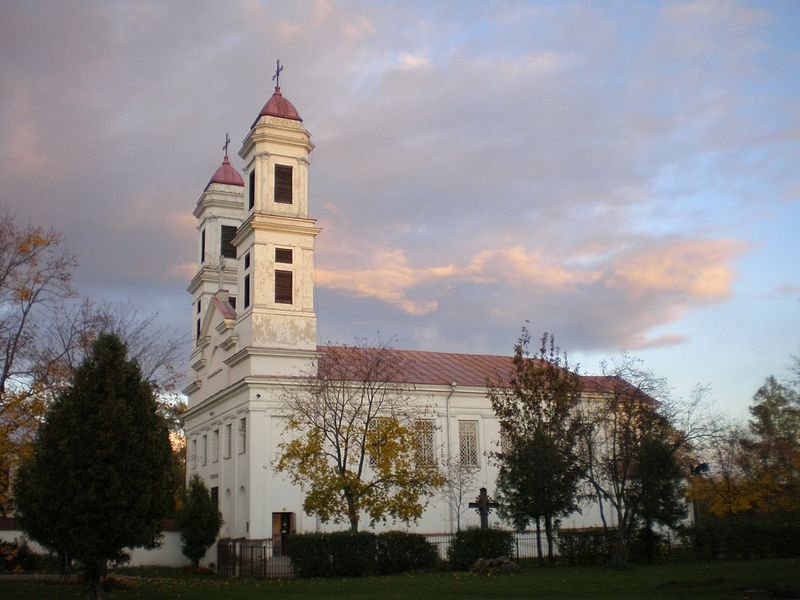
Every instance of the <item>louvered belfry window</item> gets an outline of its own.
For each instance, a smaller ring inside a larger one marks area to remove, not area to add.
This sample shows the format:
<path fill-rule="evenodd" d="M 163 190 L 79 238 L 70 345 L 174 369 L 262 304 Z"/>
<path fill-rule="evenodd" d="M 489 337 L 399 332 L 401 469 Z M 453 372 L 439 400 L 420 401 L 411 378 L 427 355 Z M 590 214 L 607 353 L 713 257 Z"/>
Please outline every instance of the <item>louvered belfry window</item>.
<path fill-rule="evenodd" d="M 283 304 L 292 304 L 293 287 L 292 282 L 292 271 L 276 270 L 275 273 L 275 302 Z"/>
<path fill-rule="evenodd" d="M 236 234 L 237 228 L 234 226 L 221 225 L 221 241 L 220 252 L 223 257 L 228 258 L 236 258 L 236 247 L 231 243 Z"/>
<path fill-rule="evenodd" d="M 274 201 L 277 203 L 285 203 L 290 204 L 293 202 L 292 177 L 292 167 L 284 165 L 275 165 L 275 194 Z"/>
<path fill-rule="evenodd" d="M 275 262 L 279 263 L 292 264 L 293 260 L 292 249 L 275 248 Z"/>

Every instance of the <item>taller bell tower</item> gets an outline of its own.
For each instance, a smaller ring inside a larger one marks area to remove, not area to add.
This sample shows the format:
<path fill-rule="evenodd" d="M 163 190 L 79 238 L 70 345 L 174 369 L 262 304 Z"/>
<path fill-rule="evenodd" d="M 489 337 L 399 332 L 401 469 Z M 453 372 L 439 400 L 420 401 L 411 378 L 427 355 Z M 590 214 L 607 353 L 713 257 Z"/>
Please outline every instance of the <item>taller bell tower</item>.
<path fill-rule="evenodd" d="M 308 216 L 308 178 L 309 154 L 314 147 L 295 107 L 282 94 L 277 84 L 274 92 L 253 123 L 238 154 L 244 161 L 245 184 L 244 197 L 244 219 L 233 242 L 237 249 L 239 296 L 237 311 L 241 317 L 239 335 L 239 346 L 306 351 L 316 351 L 316 318 L 314 307 L 314 238 L 320 231 Z"/>

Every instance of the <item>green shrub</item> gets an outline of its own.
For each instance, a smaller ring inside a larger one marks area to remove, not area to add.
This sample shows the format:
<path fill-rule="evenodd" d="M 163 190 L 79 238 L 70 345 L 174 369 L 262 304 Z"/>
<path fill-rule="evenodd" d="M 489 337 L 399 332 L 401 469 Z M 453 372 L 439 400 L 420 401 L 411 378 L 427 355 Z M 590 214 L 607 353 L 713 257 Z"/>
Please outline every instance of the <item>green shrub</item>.
<path fill-rule="evenodd" d="M 377 535 L 367 532 L 334 532 L 332 533 L 313 533 L 288 536 L 285 541 L 284 553 L 291 558 L 293 566 L 297 574 L 304 577 L 354 577 L 377 574 L 393 574 L 415 569 L 430 568 L 436 563 L 436 550 L 421 535 L 399 532 L 390 532 Z"/>
<path fill-rule="evenodd" d="M 490 559 L 505 556 L 511 556 L 513 545 L 513 535 L 509 532 L 496 529 L 485 529 L 471 528 L 457 532 L 448 550 L 448 557 L 451 569 L 460 570 L 468 570 L 478 558 Z"/>
<path fill-rule="evenodd" d="M 355 533 L 347 532 L 334 532 L 332 533 L 315 533 L 292 535 L 286 538 L 283 550 L 291 559 L 296 573 L 304 577 L 354 577 L 374 574 L 376 570 L 376 534 L 364 532 Z"/>
<path fill-rule="evenodd" d="M 433 567 L 437 560 L 437 554 L 435 548 L 427 541 L 423 535 L 400 532 L 387 532 L 379 535 L 377 539 L 377 573 L 382 574 L 390 574 L 403 572 L 416 569 L 428 569 Z"/>
<path fill-rule="evenodd" d="M 578 530 L 560 530 L 558 540 L 559 555 L 573 565 L 579 565 L 598 564 L 608 562 L 613 554 L 614 543 L 613 538 L 614 532 L 606 532 L 601 528 Z"/>
<path fill-rule="evenodd" d="M 800 557 L 800 521 L 750 517 L 734 517 L 736 518 L 708 519 L 695 527 L 692 533 L 695 550 L 699 558 L 728 559 L 779 558 Z"/>
<path fill-rule="evenodd" d="M 16 543 L 0 541 L 0 572 L 4 571 L 11 572 L 31 572 L 37 570 L 42 562 L 43 557 L 31 551 L 26 544 L 18 545 Z"/>

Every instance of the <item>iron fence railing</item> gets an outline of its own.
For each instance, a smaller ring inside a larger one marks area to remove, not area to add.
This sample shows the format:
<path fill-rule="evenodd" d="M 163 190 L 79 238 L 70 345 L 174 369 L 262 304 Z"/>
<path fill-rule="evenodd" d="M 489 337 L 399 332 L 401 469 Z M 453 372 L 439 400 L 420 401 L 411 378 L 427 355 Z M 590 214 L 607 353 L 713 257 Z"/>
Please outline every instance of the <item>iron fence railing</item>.
<path fill-rule="evenodd" d="M 290 558 L 286 556 L 273 556 L 272 540 L 220 539 L 217 544 L 218 572 L 224 577 L 235 577 L 242 576 L 264 578 L 287 578 L 295 576 Z M 536 561 L 538 554 L 537 531 L 532 531 L 513 532 L 513 544 L 510 558 L 517 562 Z M 450 547 L 456 534 L 444 533 L 423 534 L 428 542 L 434 547 L 440 560 L 446 566 Z M 545 533 L 541 531 L 539 535 L 543 557 L 547 552 L 547 542 Z M 667 537 L 665 545 L 668 553 L 676 546 L 674 538 Z M 556 557 L 559 553 L 558 536 L 556 535 L 553 552 Z"/>
<path fill-rule="evenodd" d="M 291 560 L 285 556 L 273 556 L 272 540 L 220 539 L 217 544 L 218 571 L 222 576 L 229 577 L 245 576 L 263 578 L 288 578 L 294 576 Z"/>

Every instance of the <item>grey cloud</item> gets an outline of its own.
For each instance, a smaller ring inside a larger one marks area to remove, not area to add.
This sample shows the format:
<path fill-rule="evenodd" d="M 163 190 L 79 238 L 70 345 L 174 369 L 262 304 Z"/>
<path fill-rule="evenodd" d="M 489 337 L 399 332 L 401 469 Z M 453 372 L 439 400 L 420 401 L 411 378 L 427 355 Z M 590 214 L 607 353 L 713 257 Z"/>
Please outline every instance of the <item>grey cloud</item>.
<path fill-rule="evenodd" d="M 219 161 L 225 131 L 238 143 L 271 91 L 270 74 L 275 57 L 284 61 L 283 90 L 301 112 L 317 146 L 312 163 L 312 213 L 336 223 L 319 237 L 319 267 L 344 269 L 348 256 L 337 249 L 357 239 L 404 250 L 412 267 L 462 263 L 481 250 L 517 244 L 561 257 L 563 265 L 602 253 L 635 252 L 670 234 L 668 224 L 679 222 L 685 236 L 726 237 L 702 207 L 674 203 L 674 196 L 689 198 L 698 187 L 720 191 L 721 212 L 749 192 L 737 189 L 743 147 L 758 144 L 768 176 L 787 189 L 799 189 L 796 171 L 775 152 L 776 142 L 796 151 L 797 137 L 775 142 L 776 130 L 751 116 L 761 101 L 746 90 L 775 82 L 761 67 L 760 19 L 730 9 L 719 26 L 713 14 L 696 16 L 691 31 L 676 11 L 631 7 L 644 30 L 638 36 L 614 10 L 576 4 L 561 8 L 523 3 L 385 5 L 357 2 L 313 3 L 264 3 L 244 1 L 223 3 L 169 2 L 77 2 L 5 3 L 0 20 L 0 52 L 10 59 L 0 75 L 0 150 L 5 201 L 31 218 L 60 228 L 80 259 L 79 283 L 99 295 L 126 294 L 146 308 L 155 300 L 168 320 L 180 322 L 188 298 L 174 268 L 195 261 L 195 232 L 187 215 Z M 456 280 L 439 289 L 416 288 L 409 294 L 439 299 L 435 313 L 413 317 L 378 302 L 320 289 L 320 330 L 326 338 L 346 340 L 380 329 L 401 335 L 404 344 L 508 352 L 521 322 L 528 318 L 580 348 L 603 349 L 649 340 L 649 332 L 676 317 L 657 297 L 630 298 L 599 286 L 582 288 L 579 295 L 496 288 Z M 47 162 L 16 169 L 24 135 Z M 717 181 L 700 181 L 691 175 L 709 160 L 716 164 Z M 789 102 L 772 106 L 775 117 L 798 123 Z M 402 54 L 421 59 L 418 67 L 400 64 Z M 666 230 L 641 225 L 655 218 Z"/>

